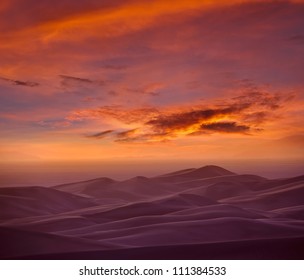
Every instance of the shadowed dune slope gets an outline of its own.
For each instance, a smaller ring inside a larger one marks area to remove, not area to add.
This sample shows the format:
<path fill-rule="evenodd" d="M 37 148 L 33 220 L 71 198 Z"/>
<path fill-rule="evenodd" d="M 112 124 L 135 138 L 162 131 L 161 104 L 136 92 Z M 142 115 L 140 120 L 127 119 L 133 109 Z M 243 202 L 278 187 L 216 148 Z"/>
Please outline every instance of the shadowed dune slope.
<path fill-rule="evenodd" d="M 79 182 L 70 183 L 56 186 L 52 187 L 54 188 L 63 191 L 77 194 L 81 194 L 94 195 L 95 192 L 100 190 L 100 188 L 104 188 L 105 189 L 111 185 L 116 182 L 116 181 L 110 178 L 104 177 L 95 179 Z"/>
<path fill-rule="evenodd" d="M 206 178 L 222 176 L 231 175 L 232 175 L 236 174 L 232 172 L 220 167 L 212 165 L 208 165 L 200 168 L 194 169 L 196 168 L 190 169 L 188 169 L 175 172 L 162 175 L 158 176 L 164 178 L 174 177 L 193 178 Z"/>
<path fill-rule="evenodd" d="M 243 195 L 221 200 L 221 202 L 235 204 L 244 207 L 251 208 L 255 208 L 264 210 L 268 210 L 284 208 L 294 206 L 304 205 L 304 183 L 300 183 L 289 187 L 269 189 L 266 191 L 257 193 L 257 192 L 253 195 Z"/>
<path fill-rule="evenodd" d="M 31 255 L 38 254 L 43 254 L 58 253 L 95 250 L 102 250 L 111 248 L 116 247 L 109 244 L 103 244 L 77 238 L 60 236 L 46 233 L 40 233 L 11 228 L 0 227 L 0 258 L 15 258 L 21 256 Z"/>
<path fill-rule="evenodd" d="M 135 248 L 114 250 L 67 253 L 63 254 L 35 255 L 24 257 L 21 259 L 44 259 L 48 260 L 55 259 L 80 260 L 84 259 L 95 260 L 127 260 L 131 259 L 154 260 L 182 260 L 186 259 L 193 260 L 217 260 L 221 259 L 228 260 L 291 260 L 304 259 L 304 253 L 303 249 L 304 243 L 304 237 L 294 238 L 281 238 L 237 241 L 229 242 L 224 242 L 204 244 L 179 245 L 171 246 L 149 246 L 142 248 Z"/>
<path fill-rule="evenodd" d="M 152 246 L 166 245 L 187 244 L 215 242 L 237 240 L 267 238 L 297 236 L 304 236 L 303 222 L 284 221 L 266 221 L 252 220 L 241 218 L 232 218 L 220 218 L 205 220 L 198 220 L 178 222 L 170 222 L 159 224 L 155 224 L 124 229 L 112 230 L 90 231 L 84 234 L 75 235 L 78 237 L 95 240 L 103 241 L 107 240 L 118 245 L 129 246 L 138 246 L 143 247 L 149 244 Z"/>
<path fill-rule="evenodd" d="M 93 220 L 97 222 L 101 219 L 120 220 L 135 217 L 142 216 L 161 215 L 165 215 L 174 212 L 182 210 L 191 208 L 195 206 L 211 205 L 216 203 L 216 202 L 201 196 L 195 195 L 179 195 L 171 196 L 156 200 L 141 202 L 129 204 L 119 207 L 114 208 L 109 210 L 93 214 L 84 215 L 85 217 Z"/>
<path fill-rule="evenodd" d="M 77 209 L 90 207 L 96 205 L 94 200 L 75 195 L 50 188 L 40 187 L 9 187 L 7 188 L 0 188 L 0 220 L 6 220 L 16 218 L 32 216 L 36 216 L 60 213 Z"/>

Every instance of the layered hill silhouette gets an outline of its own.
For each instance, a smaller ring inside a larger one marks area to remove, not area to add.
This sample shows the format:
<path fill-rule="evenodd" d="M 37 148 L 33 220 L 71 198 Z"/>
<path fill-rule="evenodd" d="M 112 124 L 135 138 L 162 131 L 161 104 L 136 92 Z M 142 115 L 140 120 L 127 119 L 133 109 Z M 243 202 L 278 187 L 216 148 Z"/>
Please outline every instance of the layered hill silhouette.
<path fill-rule="evenodd" d="M 118 181 L 105 177 L 51 187 L 0 187 L 0 258 L 7 259 L 165 259 L 303 259 L 304 251 L 299 249 L 304 247 L 304 176 L 271 180 L 255 175 L 237 174 L 217 166 L 207 166 L 199 168 L 190 168 L 150 178 L 139 176 L 123 181 Z"/>

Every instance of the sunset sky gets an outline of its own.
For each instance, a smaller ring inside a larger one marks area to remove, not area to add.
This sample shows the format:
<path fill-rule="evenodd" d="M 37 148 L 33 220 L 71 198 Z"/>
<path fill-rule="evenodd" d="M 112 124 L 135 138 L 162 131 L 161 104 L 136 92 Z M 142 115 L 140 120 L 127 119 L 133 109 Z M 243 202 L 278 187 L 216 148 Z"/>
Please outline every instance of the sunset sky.
<path fill-rule="evenodd" d="M 148 166 L 169 160 L 176 163 L 217 163 L 221 161 L 289 162 L 295 161 L 304 166 L 304 1 L 256 1 L 152 0 L 39 0 L 1 0 L 0 5 L 0 163 L 2 167 L 32 164 L 98 162 L 111 163 L 111 168 L 115 168 L 115 163 L 144 163 Z"/>

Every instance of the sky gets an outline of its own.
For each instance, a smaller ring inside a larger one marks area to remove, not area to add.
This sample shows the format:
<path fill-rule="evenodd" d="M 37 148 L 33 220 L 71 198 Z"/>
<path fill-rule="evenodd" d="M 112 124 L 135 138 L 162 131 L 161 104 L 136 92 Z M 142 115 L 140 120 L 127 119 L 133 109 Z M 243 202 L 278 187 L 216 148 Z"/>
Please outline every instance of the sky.
<path fill-rule="evenodd" d="M 138 0 L 52 0 L 1 0 L 0 8 L 0 166 L 11 174 L 18 170 L 24 172 L 58 171 L 67 168 L 69 173 L 78 172 L 86 162 L 86 173 L 96 163 L 95 170 L 105 169 L 114 177 L 124 169 L 133 170 L 132 163 L 143 171 L 161 166 L 180 167 L 193 164 L 199 165 L 211 163 L 238 162 L 240 167 L 245 162 L 255 162 L 255 166 L 271 166 L 275 163 L 296 163 L 297 171 L 304 166 L 304 92 L 304 1 L 270 1 Z"/>

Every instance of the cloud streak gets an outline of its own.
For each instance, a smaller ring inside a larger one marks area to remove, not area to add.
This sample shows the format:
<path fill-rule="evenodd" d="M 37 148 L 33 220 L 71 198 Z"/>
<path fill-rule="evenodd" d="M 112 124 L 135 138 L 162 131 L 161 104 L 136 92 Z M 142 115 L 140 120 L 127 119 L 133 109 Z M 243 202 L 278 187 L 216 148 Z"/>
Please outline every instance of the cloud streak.
<path fill-rule="evenodd" d="M 178 108 L 174 107 L 170 107 L 160 110 L 153 107 L 129 109 L 119 106 L 108 106 L 95 109 L 91 109 L 76 111 L 66 118 L 75 121 L 80 121 L 90 119 L 108 119 L 118 121 L 123 125 L 136 125 L 136 128 L 121 132 L 109 135 L 109 132 L 100 136 L 110 136 L 115 142 L 150 142 L 165 141 L 184 137 L 188 135 L 195 136 L 217 133 L 224 134 L 238 134 L 251 135 L 249 134 L 263 131 L 262 126 L 272 118 L 272 112 L 280 109 L 292 98 L 291 94 L 280 95 L 278 94 L 260 91 L 254 91 L 225 100 L 215 100 L 209 104 L 195 104 Z"/>
<path fill-rule="evenodd" d="M 304 35 L 300 34 L 302 35 L 296 35 L 289 37 L 289 41 L 300 44 L 304 44 Z"/>
<path fill-rule="evenodd" d="M 200 128 L 204 131 L 218 132 L 225 133 L 247 133 L 250 131 L 250 127 L 246 125 L 240 125 L 235 122 L 214 122 L 212 123 L 202 124 Z"/>
<path fill-rule="evenodd" d="M 159 83 L 150 83 L 152 84 L 145 85 L 145 86 L 133 89 L 127 88 L 127 91 L 131 92 L 131 93 L 147 95 L 155 96 L 159 96 L 160 95 L 159 90 L 161 90 L 164 86 L 163 84 Z"/>
<path fill-rule="evenodd" d="M 110 134 L 114 132 L 114 130 L 108 130 L 104 131 L 97 133 L 89 135 L 86 135 L 87 138 L 96 139 L 102 139 L 109 135 Z"/>
<path fill-rule="evenodd" d="M 32 87 L 36 87 L 40 85 L 39 83 L 30 81 L 23 81 L 19 80 L 11 79 L 0 77 L 0 80 L 2 80 L 16 86 L 21 86 Z"/>
<path fill-rule="evenodd" d="M 84 87 L 93 85 L 96 86 L 101 86 L 105 85 L 105 83 L 104 81 L 100 81 L 92 80 L 87 78 L 83 78 L 71 76 L 65 75 L 59 75 L 59 76 L 61 79 L 61 85 L 64 87 Z"/>

